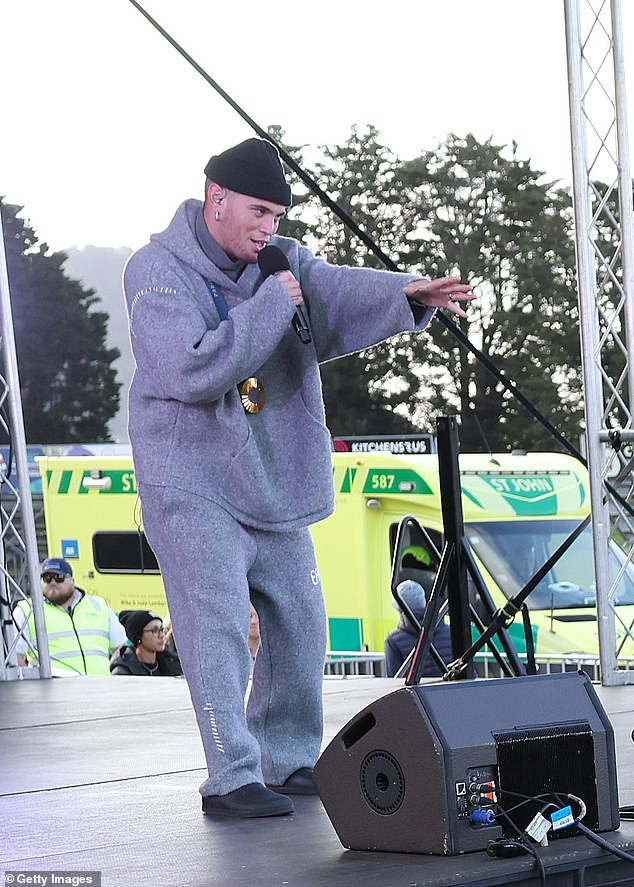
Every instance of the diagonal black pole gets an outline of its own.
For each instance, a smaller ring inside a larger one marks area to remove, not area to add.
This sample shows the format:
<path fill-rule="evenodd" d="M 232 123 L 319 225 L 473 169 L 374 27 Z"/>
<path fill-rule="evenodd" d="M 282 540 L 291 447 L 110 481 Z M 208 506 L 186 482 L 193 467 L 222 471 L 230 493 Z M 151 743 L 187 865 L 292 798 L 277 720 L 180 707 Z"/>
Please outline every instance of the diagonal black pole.
<path fill-rule="evenodd" d="M 389 270 L 401 271 L 396 264 L 355 221 L 346 211 L 339 206 L 275 139 L 252 118 L 150 14 L 144 8 L 137 0 L 128 0 L 147 20 L 239 115 L 259 136 L 275 145 L 284 161 L 319 199 L 342 221 Z M 479 349 L 472 343 L 456 323 L 441 311 L 437 311 L 437 317 L 440 321 L 464 347 L 476 357 L 506 390 L 519 400 L 522 404 L 558 441 L 564 449 L 577 458 L 585 465 L 585 461 L 577 449 L 535 406 L 521 391 L 513 381 L 508 379 L 500 369 Z"/>
<path fill-rule="evenodd" d="M 284 161 L 319 199 L 342 221 L 389 270 L 401 271 L 396 264 L 355 221 L 345 210 L 341 208 L 268 132 L 259 125 L 144 8 L 137 0 L 128 0 L 146 19 L 238 114 L 259 136 L 275 145 Z M 513 380 L 508 379 L 489 357 L 472 343 L 459 326 L 441 311 L 437 311 L 436 316 L 466 350 L 475 356 L 505 389 L 522 404 L 525 408 L 559 443 L 569 453 L 587 467 L 587 462 L 580 452 L 522 392 Z M 634 508 L 604 479 L 604 484 L 610 493 L 633 518 Z"/>
<path fill-rule="evenodd" d="M 193 58 L 136 0 L 128 0 L 205 80 L 239 115 L 260 137 L 274 144 L 283 160 L 324 204 L 361 239 L 364 244 L 391 270 L 398 271 L 397 266 L 381 249 L 367 233 L 363 231 L 349 214 L 339 206 L 295 160 L 292 156 L 235 101 Z"/>
<path fill-rule="evenodd" d="M 509 599 L 494 615 L 493 619 L 487 628 L 465 652 L 454 662 L 450 664 L 447 679 L 456 679 L 473 659 L 477 652 L 502 628 L 507 628 L 513 621 L 515 617 L 530 594 L 548 573 L 552 567 L 563 555 L 577 539 L 590 522 L 591 517 L 589 513 L 531 578 L 526 584 L 514 597 Z"/>

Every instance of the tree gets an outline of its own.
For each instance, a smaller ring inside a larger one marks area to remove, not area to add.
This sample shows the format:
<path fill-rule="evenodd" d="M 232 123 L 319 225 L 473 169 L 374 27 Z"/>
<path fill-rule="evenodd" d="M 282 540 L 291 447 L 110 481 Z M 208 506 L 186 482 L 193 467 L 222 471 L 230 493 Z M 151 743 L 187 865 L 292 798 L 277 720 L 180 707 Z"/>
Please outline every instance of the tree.
<path fill-rule="evenodd" d="M 403 433 L 417 430 L 407 413 L 407 405 L 417 394 L 420 381 L 410 364 L 410 336 L 404 336 L 396 340 L 322 366 L 324 397 L 329 427 L 334 435 L 352 434 Z M 395 254 L 392 244 L 400 244 L 406 233 L 400 213 L 399 196 L 394 184 L 398 161 L 391 151 L 379 142 L 377 129 L 369 125 L 363 129 L 353 126 L 348 140 L 341 146 L 321 146 L 322 159 L 316 165 L 316 178 L 319 184 L 386 252 Z M 302 229 L 297 227 L 297 213 L 294 206 L 280 233 L 304 240 L 322 256 L 333 263 L 356 266 L 383 267 L 381 263 L 344 224 L 340 221 L 295 179 L 292 192 L 301 194 Z M 302 162 L 301 149 L 287 149 L 298 162 Z M 280 138 L 284 134 L 276 128 L 275 136 Z"/>
<path fill-rule="evenodd" d="M 518 157 L 516 143 L 510 148 L 450 134 L 444 143 L 403 164 L 379 141 L 377 129 L 369 125 L 362 131 L 353 126 L 349 140 L 341 146 L 322 146 L 316 176 L 320 184 L 401 269 L 436 276 L 453 273 L 477 285 L 478 301 L 470 308 L 468 321 L 456 320 L 462 330 L 520 389 L 561 432 L 575 443 L 583 427 L 582 393 L 572 211 L 569 192 L 543 180 L 543 173 Z M 334 433 L 375 433 L 433 429 L 436 414 L 459 413 L 462 421 L 461 440 L 464 449 L 553 448 L 554 439 L 474 356 L 465 351 L 446 328 L 436 320 L 424 335 L 406 335 L 323 368 L 324 390 L 328 420 Z M 287 233 L 304 238 L 315 250 L 333 262 L 381 267 L 381 262 L 312 195 L 302 194 L 302 229 L 291 217 Z"/>
<path fill-rule="evenodd" d="M 582 423 L 581 386 L 571 202 L 568 192 L 542 180 L 543 174 L 518 157 L 515 143 L 509 155 L 504 146 L 451 135 L 435 148 L 404 164 L 379 141 L 379 132 L 370 124 L 362 130 L 355 126 L 343 146 L 321 146 L 322 158 L 316 166 L 316 180 L 401 269 L 436 277 L 451 273 L 477 284 L 478 302 L 469 309 L 469 321 L 457 321 L 473 342 L 499 366 L 564 434 L 576 441 Z M 433 430 L 435 415 L 460 413 L 462 421 L 461 440 L 464 450 L 553 447 L 553 439 L 494 378 L 437 320 L 424 335 L 404 335 L 355 356 L 324 366 L 322 375 L 328 420 L 333 433 L 370 433 Z M 311 228 L 283 232 L 306 239 L 322 256 L 336 263 L 382 267 L 381 262 L 311 194 L 302 198 L 302 219 L 311 218 Z"/>
<path fill-rule="evenodd" d="M 33 443 L 99 442 L 109 440 L 107 422 L 118 411 L 119 387 L 112 364 L 120 354 L 118 349 L 105 347 L 107 314 L 96 309 L 99 300 L 94 290 L 85 288 L 77 281 L 66 276 L 61 268 L 67 256 L 62 252 L 50 253 L 46 243 L 40 242 L 30 224 L 19 217 L 22 207 L 7 204 L 0 198 L 16 344 L 18 367 L 27 441 Z"/>
<path fill-rule="evenodd" d="M 451 134 L 444 144 L 403 165 L 400 174 L 404 214 L 414 234 L 401 256 L 409 264 L 423 266 L 432 276 L 453 273 L 478 284 L 479 299 L 469 310 L 469 321 L 459 320 L 462 329 L 522 390 L 562 432 L 576 440 L 581 426 L 580 365 L 571 202 L 568 192 L 541 181 L 544 174 L 517 158 L 515 144 L 510 158 L 504 155 L 504 147 L 477 141 L 471 134 L 463 138 Z M 432 392 L 430 403 L 436 412 L 458 412 L 461 416 L 461 443 L 464 450 L 553 447 L 553 437 L 540 425 L 530 420 L 523 407 L 472 357 L 467 355 L 438 323 L 432 329 L 431 367 L 435 367 L 428 381 Z M 480 429 L 485 429 L 486 445 Z"/>

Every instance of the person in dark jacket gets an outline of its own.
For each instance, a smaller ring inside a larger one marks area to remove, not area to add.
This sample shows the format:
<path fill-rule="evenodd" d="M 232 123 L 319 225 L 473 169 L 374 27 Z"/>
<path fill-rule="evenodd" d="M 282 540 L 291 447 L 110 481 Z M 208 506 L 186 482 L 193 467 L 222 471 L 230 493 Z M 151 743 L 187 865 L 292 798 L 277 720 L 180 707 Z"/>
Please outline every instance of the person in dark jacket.
<path fill-rule="evenodd" d="M 419 633 L 410 622 L 407 616 L 398 606 L 395 599 L 392 604 L 399 610 L 399 619 L 397 627 L 386 638 L 384 647 L 387 677 L 394 677 L 417 642 Z M 421 624 L 426 607 L 425 593 L 419 582 L 407 579 L 396 586 L 400 596 Z M 435 629 L 432 642 L 445 663 L 453 659 L 449 626 L 442 622 Z M 423 676 L 439 676 L 441 672 L 428 651 L 423 663 Z"/>
<path fill-rule="evenodd" d="M 183 674 L 178 656 L 165 650 L 165 631 L 161 617 L 152 611 L 138 610 L 127 610 L 120 613 L 119 618 L 132 645 L 123 645 L 116 650 L 111 659 L 110 670 L 113 675 L 164 676 L 178 676 Z"/>

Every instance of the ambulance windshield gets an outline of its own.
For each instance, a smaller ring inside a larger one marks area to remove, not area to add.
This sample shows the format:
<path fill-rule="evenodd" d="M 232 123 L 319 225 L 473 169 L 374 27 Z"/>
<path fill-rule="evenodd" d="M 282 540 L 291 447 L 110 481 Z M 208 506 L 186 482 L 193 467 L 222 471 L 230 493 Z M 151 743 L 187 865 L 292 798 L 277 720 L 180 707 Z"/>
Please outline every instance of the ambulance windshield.
<path fill-rule="evenodd" d="M 474 552 L 507 597 L 512 597 L 520 590 L 566 539 L 579 523 L 572 520 L 540 520 L 521 522 L 484 522 L 465 525 L 465 532 Z M 594 607 L 596 603 L 592 533 L 589 524 L 527 598 L 528 607 L 534 610 Z M 619 577 L 613 600 L 615 604 L 634 604 L 634 569 L 630 563 L 624 566 L 625 556 L 617 546 L 612 543 L 611 552 L 612 583 Z"/>

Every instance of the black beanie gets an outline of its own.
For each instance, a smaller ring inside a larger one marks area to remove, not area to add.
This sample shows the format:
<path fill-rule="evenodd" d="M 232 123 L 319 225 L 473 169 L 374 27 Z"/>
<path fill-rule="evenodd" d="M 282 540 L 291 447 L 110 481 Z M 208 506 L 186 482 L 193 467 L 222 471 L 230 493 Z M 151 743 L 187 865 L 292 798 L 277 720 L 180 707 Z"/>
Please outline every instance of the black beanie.
<path fill-rule="evenodd" d="M 127 635 L 132 644 L 136 647 L 141 639 L 144 628 L 152 621 L 157 619 L 162 622 L 162 618 L 157 614 L 151 611 L 139 610 L 124 610 L 119 613 L 119 620 L 124 627 Z"/>
<path fill-rule="evenodd" d="M 285 178 L 278 151 L 270 142 L 256 138 L 252 138 L 211 157 L 205 168 L 207 178 L 228 189 L 236 192 L 286 206 L 291 204 L 291 190 Z"/>

